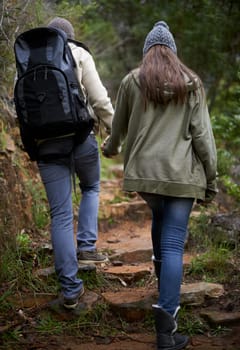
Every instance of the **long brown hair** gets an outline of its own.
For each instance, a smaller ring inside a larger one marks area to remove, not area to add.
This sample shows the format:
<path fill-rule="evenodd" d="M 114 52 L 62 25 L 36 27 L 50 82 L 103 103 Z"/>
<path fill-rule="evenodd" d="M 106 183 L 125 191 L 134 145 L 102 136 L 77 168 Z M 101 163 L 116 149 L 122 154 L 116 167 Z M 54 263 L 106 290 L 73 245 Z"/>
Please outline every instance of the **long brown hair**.
<path fill-rule="evenodd" d="M 182 63 L 178 57 L 174 54 L 170 48 L 162 45 L 155 45 L 146 53 L 140 66 L 139 78 L 141 90 L 144 98 L 144 105 L 146 106 L 148 101 L 152 101 L 155 107 L 159 104 L 167 105 L 171 100 L 176 104 L 182 104 L 186 101 L 188 94 L 188 90 L 186 82 L 186 76 L 194 83 L 197 77 L 197 75 Z M 201 84 L 199 77 L 198 80 Z"/>

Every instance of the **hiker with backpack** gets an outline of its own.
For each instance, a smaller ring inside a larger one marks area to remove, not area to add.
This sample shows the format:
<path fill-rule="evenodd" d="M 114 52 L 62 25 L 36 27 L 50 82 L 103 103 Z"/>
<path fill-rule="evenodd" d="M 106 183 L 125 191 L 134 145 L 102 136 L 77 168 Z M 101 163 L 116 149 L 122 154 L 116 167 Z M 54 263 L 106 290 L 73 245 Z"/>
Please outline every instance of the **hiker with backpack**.
<path fill-rule="evenodd" d="M 84 293 L 83 281 L 77 277 L 78 267 L 78 260 L 82 263 L 99 263 L 107 261 L 107 256 L 99 253 L 96 248 L 96 242 L 98 238 L 98 216 L 100 181 L 100 158 L 98 144 L 95 135 L 100 123 L 104 126 L 106 133 L 110 135 L 113 112 L 113 108 L 106 90 L 101 81 L 92 56 L 85 45 L 76 42 L 73 25 L 64 18 L 56 17 L 51 20 L 47 27 L 38 28 L 25 32 L 16 39 L 15 46 L 15 52 L 18 75 L 14 93 L 16 108 L 23 144 L 31 159 L 37 163 L 43 183 L 45 187 L 50 208 L 51 220 L 51 238 L 54 251 L 55 269 L 62 288 L 63 304 L 67 309 L 74 309 L 78 306 L 79 298 Z M 75 173 L 80 181 L 81 197 L 78 215 L 77 236 L 77 248 L 75 248 L 72 200 L 72 177 Z"/>
<path fill-rule="evenodd" d="M 188 342 L 188 337 L 177 333 L 177 316 L 180 306 L 180 292 L 182 277 L 184 244 L 186 237 L 190 213 L 195 199 L 209 204 L 217 192 L 216 185 L 217 161 L 215 143 L 208 111 L 203 85 L 199 77 L 181 62 L 177 55 L 177 50 L 173 36 L 165 22 L 161 21 L 156 23 L 145 39 L 143 50 L 143 58 L 140 67 L 130 72 L 121 82 L 116 102 L 111 135 L 101 146 L 103 154 L 107 157 L 111 157 L 119 153 L 119 147 L 125 139 L 124 156 L 124 173 L 123 190 L 131 192 L 138 192 L 151 208 L 152 214 L 152 221 L 151 234 L 153 249 L 153 261 L 158 282 L 159 297 L 157 303 L 153 306 L 158 350 L 175 350 L 185 348 Z"/>

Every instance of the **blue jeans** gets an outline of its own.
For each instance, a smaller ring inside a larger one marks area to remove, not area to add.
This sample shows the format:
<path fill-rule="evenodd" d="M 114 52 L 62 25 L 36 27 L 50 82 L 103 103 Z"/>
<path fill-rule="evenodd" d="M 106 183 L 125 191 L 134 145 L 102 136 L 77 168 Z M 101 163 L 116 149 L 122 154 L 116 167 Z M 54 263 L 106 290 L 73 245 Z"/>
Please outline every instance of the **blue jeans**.
<path fill-rule="evenodd" d="M 183 260 L 184 246 L 189 219 L 194 199 L 190 198 L 185 198 L 162 196 L 157 194 L 139 193 L 148 204 L 152 211 L 152 229 L 151 229 L 153 249 L 154 258 L 159 261 L 161 261 L 160 283 L 160 287 L 158 305 L 168 312 L 173 315 L 180 302 L 180 291 L 182 279 L 183 267 Z"/>
<path fill-rule="evenodd" d="M 54 251 L 55 270 L 62 288 L 63 295 L 68 298 L 74 298 L 82 288 L 83 282 L 77 278 L 78 264 L 74 239 L 73 209 L 72 204 L 72 165 L 70 159 L 63 159 L 49 162 L 38 161 L 38 165 L 41 177 L 46 190 L 50 208 L 51 218 L 51 238 Z M 74 169 L 80 181 L 80 187 L 82 194 L 81 200 L 79 208 L 77 239 L 78 249 L 88 250 L 95 249 L 95 243 L 97 239 L 97 223 L 99 202 L 100 180 L 100 160 L 97 142 L 94 135 L 90 135 L 85 142 L 75 147 L 73 155 L 74 163 Z"/>

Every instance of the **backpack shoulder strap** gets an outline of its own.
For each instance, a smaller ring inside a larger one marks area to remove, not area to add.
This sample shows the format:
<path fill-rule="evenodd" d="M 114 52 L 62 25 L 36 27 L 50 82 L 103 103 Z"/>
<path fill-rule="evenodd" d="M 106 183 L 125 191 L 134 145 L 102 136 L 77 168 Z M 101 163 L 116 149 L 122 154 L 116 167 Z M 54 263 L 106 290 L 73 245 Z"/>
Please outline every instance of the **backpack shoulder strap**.
<path fill-rule="evenodd" d="M 79 41 L 71 39 L 68 39 L 68 42 L 71 43 L 75 44 L 76 46 L 84 48 L 84 49 L 90 53 L 91 53 L 89 48 L 83 43 Z"/>

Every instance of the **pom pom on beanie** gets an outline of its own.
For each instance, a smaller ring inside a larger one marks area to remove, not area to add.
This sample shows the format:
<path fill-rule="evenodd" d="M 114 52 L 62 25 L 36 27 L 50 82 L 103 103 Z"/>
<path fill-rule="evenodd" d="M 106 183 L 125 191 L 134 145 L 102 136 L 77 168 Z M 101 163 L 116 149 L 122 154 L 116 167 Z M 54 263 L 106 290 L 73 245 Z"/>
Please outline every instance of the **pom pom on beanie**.
<path fill-rule="evenodd" d="M 168 47 L 176 54 L 177 54 L 177 50 L 175 42 L 173 36 L 169 30 L 169 28 L 167 24 L 163 21 L 160 21 L 155 24 L 153 28 L 148 34 L 145 40 L 143 50 L 143 55 L 145 55 L 149 49 L 153 46 L 160 44 Z"/>

